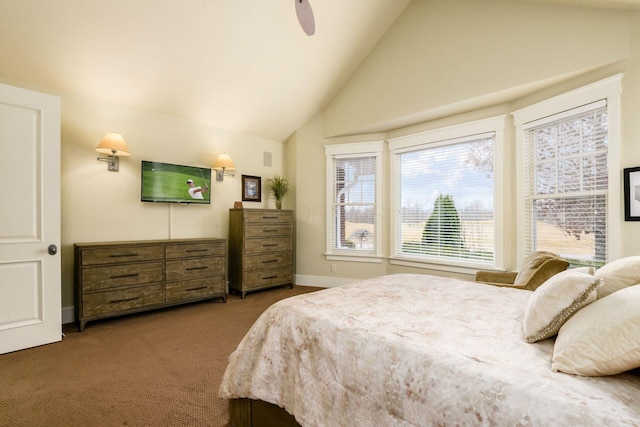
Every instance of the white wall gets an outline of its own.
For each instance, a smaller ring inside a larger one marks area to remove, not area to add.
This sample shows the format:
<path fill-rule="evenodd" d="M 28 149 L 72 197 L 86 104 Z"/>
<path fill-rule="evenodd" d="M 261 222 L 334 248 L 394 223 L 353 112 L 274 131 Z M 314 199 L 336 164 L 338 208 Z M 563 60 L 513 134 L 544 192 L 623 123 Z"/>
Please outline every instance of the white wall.
<path fill-rule="evenodd" d="M 510 93 L 525 92 L 531 85 L 540 87 L 578 73 L 616 62 L 629 56 L 629 12 L 558 6 L 507 0 L 413 0 L 346 85 L 326 109 L 325 135 L 350 134 L 393 129 L 503 102 Z"/>
<path fill-rule="evenodd" d="M 640 109 L 640 12 L 603 10 L 501 0 L 414 0 L 395 23 L 347 84 L 324 111 L 299 130 L 289 146 L 295 144 L 295 163 L 298 192 L 296 201 L 297 223 L 297 275 L 307 280 L 308 284 L 366 278 L 386 273 L 417 272 L 471 278 L 442 272 L 393 266 L 385 262 L 381 266 L 349 262 L 337 263 L 337 273 L 331 273 L 330 265 L 335 261 L 325 261 L 325 197 L 324 144 L 371 140 L 370 133 L 375 130 L 377 139 L 394 137 L 512 112 L 520 108 L 618 73 L 624 73 L 622 116 L 622 168 L 640 165 L 640 121 L 635 117 Z M 516 269 L 515 248 L 515 137 L 512 127 L 506 130 L 505 177 L 505 203 L 506 267 Z M 623 223 L 621 236 L 610 236 L 621 242 L 622 256 L 640 254 L 640 223 Z M 384 192 L 385 254 L 388 254 L 389 188 Z"/>

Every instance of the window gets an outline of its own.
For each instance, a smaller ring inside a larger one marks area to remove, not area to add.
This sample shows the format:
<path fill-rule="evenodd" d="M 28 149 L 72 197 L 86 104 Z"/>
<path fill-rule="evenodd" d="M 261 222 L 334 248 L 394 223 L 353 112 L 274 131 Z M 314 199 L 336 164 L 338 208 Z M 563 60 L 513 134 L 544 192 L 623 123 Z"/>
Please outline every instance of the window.
<path fill-rule="evenodd" d="M 363 143 L 330 145 L 324 146 L 327 162 L 327 255 L 329 259 L 344 259 L 377 262 L 381 261 L 380 192 L 380 176 L 383 142 L 369 142 Z"/>
<path fill-rule="evenodd" d="M 515 113 L 519 143 L 519 161 L 522 166 L 519 189 L 520 210 L 519 225 L 521 240 L 520 245 L 522 257 L 534 251 L 543 250 L 557 253 L 568 259 L 573 265 L 594 266 L 598 267 L 606 263 L 612 249 L 611 240 L 618 228 L 616 224 L 619 213 L 619 169 L 618 148 L 617 134 L 617 96 L 602 92 L 619 87 L 619 78 L 595 84 Z"/>
<path fill-rule="evenodd" d="M 501 181 L 502 168 L 495 169 L 496 153 L 502 151 L 504 123 L 504 117 L 499 117 L 396 139 L 390 141 L 392 178 L 392 256 L 396 263 L 404 264 L 408 261 L 432 264 L 428 268 L 439 268 L 433 265 L 447 266 L 446 270 L 453 270 L 457 267 L 495 266 L 497 247 L 495 225 L 501 216 L 496 208 L 496 200 L 500 200 L 503 188 L 496 183 Z"/>
<path fill-rule="evenodd" d="M 529 251 L 544 250 L 561 254 L 571 260 L 574 264 L 593 265 L 603 264 L 606 260 L 606 231 L 608 179 L 607 150 L 608 146 L 607 133 L 608 121 L 606 103 L 601 101 L 569 112 L 569 117 L 547 118 L 543 124 L 525 128 L 523 157 L 525 175 L 529 177 L 524 187 L 526 201 L 525 226 L 529 232 L 525 234 L 525 244 Z"/>

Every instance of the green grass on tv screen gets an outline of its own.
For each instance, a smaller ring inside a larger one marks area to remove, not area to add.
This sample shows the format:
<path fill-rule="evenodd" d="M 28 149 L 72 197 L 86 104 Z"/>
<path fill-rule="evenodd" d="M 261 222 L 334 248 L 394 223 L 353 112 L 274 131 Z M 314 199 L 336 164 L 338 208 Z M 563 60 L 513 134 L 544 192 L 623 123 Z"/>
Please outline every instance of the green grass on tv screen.
<path fill-rule="evenodd" d="M 141 201 L 168 202 L 199 203 L 209 203 L 210 199 L 210 191 L 202 191 L 203 199 L 195 199 L 190 196 L 188 180 L 193 180 L 194 186 L 203 188 L 211 186 L 211 169 L 155 162 L 142 161 L 142 171 L 141 176 L 142 178 Z"/>

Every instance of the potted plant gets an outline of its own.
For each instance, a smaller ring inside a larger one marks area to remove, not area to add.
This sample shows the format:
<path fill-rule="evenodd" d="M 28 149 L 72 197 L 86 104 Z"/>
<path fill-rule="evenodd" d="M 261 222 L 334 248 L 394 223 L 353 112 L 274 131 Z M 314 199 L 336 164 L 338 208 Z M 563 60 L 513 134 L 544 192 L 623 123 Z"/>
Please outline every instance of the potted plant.
<path fill-rule="evenodd" d="M 269 196 L 276 200 L 276 209 L 282 209 L 282 201 L 284 198 L 290 187 L 288 180 L 281 176 L 277 175 L 272 178 L 267 180 L 267 187 L 269 191 Z"/>

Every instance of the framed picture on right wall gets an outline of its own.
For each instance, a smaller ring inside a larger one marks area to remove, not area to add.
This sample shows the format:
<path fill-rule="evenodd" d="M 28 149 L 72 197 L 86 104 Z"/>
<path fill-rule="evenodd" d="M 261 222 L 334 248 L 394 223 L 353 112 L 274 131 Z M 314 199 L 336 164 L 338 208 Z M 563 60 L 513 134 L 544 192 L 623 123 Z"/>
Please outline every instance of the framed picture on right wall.
<path fill-rule="evenodd" d="M 624 183 L 625 221 L 640 221 L 640 167 L 635 167 L 633 168 L 628 168 L 624 169 Z"/>

